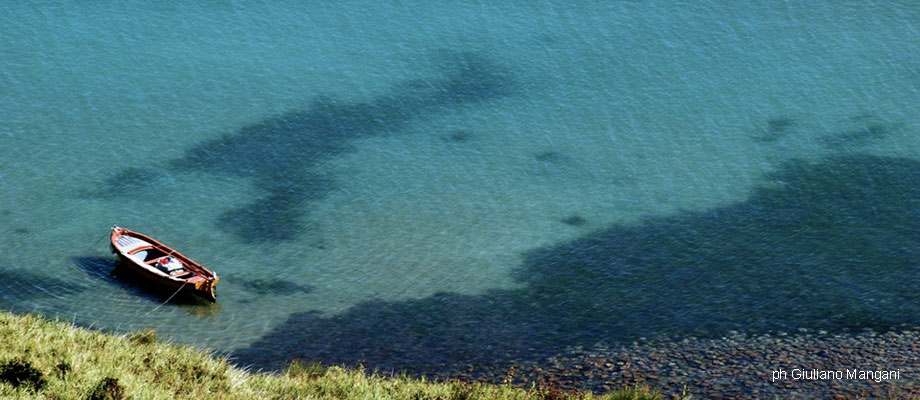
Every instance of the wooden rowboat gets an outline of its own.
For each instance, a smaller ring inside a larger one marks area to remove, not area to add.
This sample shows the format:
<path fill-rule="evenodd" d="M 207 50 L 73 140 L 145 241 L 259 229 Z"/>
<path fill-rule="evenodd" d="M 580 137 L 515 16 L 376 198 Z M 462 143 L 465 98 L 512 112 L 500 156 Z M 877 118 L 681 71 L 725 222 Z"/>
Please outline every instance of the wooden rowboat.
<path fill-rule="evenodd" d="M 182 291 L 200 296 L 211 301 L 216 301 L 215 287 L 219 279 L 216 273 L 167 246 L 146 235 L 123 228 L 116 225 L 111 228 L 111 251 L 116 254 L 121 262 L 134 273 L 144 279 L 166 289 L 170 289 L 175 292 Z"/>

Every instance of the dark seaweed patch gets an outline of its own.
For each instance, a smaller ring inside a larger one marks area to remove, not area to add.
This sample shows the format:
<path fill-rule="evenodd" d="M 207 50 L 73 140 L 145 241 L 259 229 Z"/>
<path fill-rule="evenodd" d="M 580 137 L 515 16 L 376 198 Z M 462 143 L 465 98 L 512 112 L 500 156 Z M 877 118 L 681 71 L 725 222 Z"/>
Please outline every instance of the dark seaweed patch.
<path fill-rule="evenodd" d="M 853 147 L 862 146 L 885 138 L 903 124 L 888 123 L 871 114 L 863 113 L 847 119 L 843 125 L 846 127 L 820 137 L 822 144 L 826 147 L 838 150 Z M 766 120 L 766 126 L 761 134 L 753 138 L 760 142 L 775 142 L 789 135 L 794 132 L 798 124 L 794 119 L 782 117 Z"/>
<path fill-rule="evenodd" d="M 557 45 L 563 42 L 559 37 L 553 34 L 549 33 L 543 33 L 535 36 L 535 40 L 539 43 L 546 45 Z"/>
<path fill-rule="evenodd" d="M 287 241 L 293 239 L 301 234 L 307 223 L 304 216 L 297 206 L 311 195 L 317 195 L 317 192 L 306 192 L 300 193 L 289 192 L 285 193 L 277 193 L 257 200 L 249 205 L 222 213 L 216 224 L 218 228 L 236 235 L 249 241 Z M 320 185 L 324 182 L 308 182 Z M 298 194 L 304 197 L 298 199 Z"/>
<path fill-rule="evenodd" d="M 824 137 L 823 139 L 826 145 L 833 147 L 864 145 L 877 140 L 882 139 L 892 132 L 892 127 L 879 122 L 864 121 L 866 119 L 857 119 L 857 120 L 866 122 L 857 127 L 841 131 Z"/>
<path fill-rule="evenodd" d="M 574 226 L 582 226 L 588 223 L 586 219 L 578 215 L 574 215 L 562 219 L 559 221 L 567 225 Z"/>
<path fill-rule="evenodd" d="M 791 118 L 780 117 L 778 118 L 774 118 L 767 120 L 765 130 L 762 134 L 755 136 L 755 140 L 762 142 L 774 142 L 788 135 L 797 123 Z"/>
<path fill-rule="evenodd" d="M 794 125 L 795 123 L 792 119 L 788 118 L 776 118 L 767 120 L 767 125 L 768 131 L 773 132 L 781 132 L 785 131 Z"/>
<path fill-rule="evenodd" d="M 122 197 L 136 195 L 142 192 L 151 186 L 151 183 L 158 179 L 161 175 L 156 171 L 144 168 L 134 167 L 130 167 L 120 171 L 115 175 L 99 183 L 97 187 L 92 190 L 91 194 L 97 197 L 110 198 Z"/>
<path fill-rule="evenodd" d="M 920 161 L 856 155 L 829 159 L 819 163 L 791 162 L 765 180 L 785 183 L 757 189 L 747 201 L 708 210 L 648 219 L 639 224 L 610 226 L 575 240 L 527 252 L 514 276 L 522 288 L 492 291 L 479 295 L 441 293 L 427 298 L 402 301 L 369 300 L 333 317 L 309 311 L 294 314 L 270 333 L 235 355 L 241 364 L 276 370 L 292 358 L 317 360 L 327 364 L 347 364 L 419 374 L 464 371 L 468 367 L 503 368 L 515 361 L 539 361 L 573 346 L 616 345 L 643 337 L 717 337 L 731 330 L 753 334 L 809 328 L 838 332 L 867 329 L 882 331 L 920 325 L 920 303 L 903 300 L 915 298 L 920 276 L 914 273 L 920 252 L 916 245 L 920 220 L 910 217 L 920 209 Z"/>
<path fill-rule="evenodd" d="M 313 290 L 313 286 L 300 284 L 277 278 L 247 278 L 236 275 L 227 278 L 235 284 L 241 285 L 249 292 L 259 295 L 269 295 L 273 294 L 280 295 L 287 295 L 309 293 Z"/>
<path fill-rule="evenodd" d="M 442 61 L 441 67 L 446 79 L 435 82 L 434 86 L 438 88 L 437 93 L 432 99 L 438 101 L 439 106 L 450 105 L 470 104 L 511 95 L 514 87 L 510 72 L 492 62 L 486 58 L 474 52 L 465 52 L 443 51 L 439 57 Z"/>
<path fill-rule="evenodd" d="M 452 132 L 443 139 L 446 141 L 452 143 L 464 143 L 472 141 L 476 137 L 471 131 L 463 130 L 457 130 Z"/>
<path fill-rule="evenodd" d="M 554 150 L 548 150 L 534 154 L 533 159 L 535 162 L 533 165 L 533 173 L 538 176 L 545 178 L 556 177 L 563 177 L 567 179 L 579 179 L 573 177 L 585 178 L 589 170 L 581 165 L 577 159 L 567 154 Z M 629 181 L 621 176 L 614 179 L 618 183 L 624 183 Z"/>
<path fill-rule="evenodd" d="M 445 112 L 461 106 L 508 95 L 511 89 L 510 74 L 474 53 L 447 53 L 443 55 L 444 78 L 434 80 L 412 80 L 396 86 L 389 92 L 363 103 L 347 103 L 319 96 L 306 111 L 294 111 L 244 127 L 238 131 L 200 144 L 186 151 L 186 156 L 171 163 L 173 172 L 200 171 L 249 178 L 267 195 L 242 208 L 225 212 L 217 223 L 219 228 L 232 233 L 248 242 L 289 240 L 308 230 L 304 208 L 306 202 L 323 198 L 334 187 L 333 180 L 324 174 L 318 166 L 324 160 L 350 150 L 352 139 L 398 132 L 419 116 Z"/>
<path fill-rule="evenodd" d="M 552 151 L 546 151 L 538 153 L 534 156 L 536 160 L 543 162 L 550 163 L 558 163 L 562 162 L 566 160 L 566 156 L 559 152 L 550 150 Z"/>

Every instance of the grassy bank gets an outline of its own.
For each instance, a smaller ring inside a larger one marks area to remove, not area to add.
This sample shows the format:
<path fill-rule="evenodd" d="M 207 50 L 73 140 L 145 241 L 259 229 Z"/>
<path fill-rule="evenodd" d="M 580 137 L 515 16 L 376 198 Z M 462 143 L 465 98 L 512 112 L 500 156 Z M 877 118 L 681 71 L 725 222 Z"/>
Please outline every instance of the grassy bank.
<path fill-rule="evenodd" d="M 238 399 L 272 398 L 279 399 L 315 398 L 320 399 L 573 399 L 654 399 L 662 397 L 645 389 L 634 390 L 626 389 L 601 396 L 562 392 L 549 388 L 518 389 L 502 385 L 471 384 L 456 382 L 434 383 L 416 379 L 384 377 L 362 371 L 298 363 L 292 365 L 282 374 L 266 374 L 252 373 L 236 368 L 223 359 L 190 347 L 158 341 L 153 331 L 136 332 L 126 335 L 109 335 L 30 315 L 15 315 L 0 311 L 0 398 L 99 399 L 137 398 L 146 399 L 203 398 Z"/>

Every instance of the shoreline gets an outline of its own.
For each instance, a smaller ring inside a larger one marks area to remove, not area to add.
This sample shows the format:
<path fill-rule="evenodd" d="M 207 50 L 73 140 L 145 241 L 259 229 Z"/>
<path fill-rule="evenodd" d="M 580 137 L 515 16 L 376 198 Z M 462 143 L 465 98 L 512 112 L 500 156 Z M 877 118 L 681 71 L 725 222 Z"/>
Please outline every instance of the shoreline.
<path fill-rule="evenodd" d="M 695 398 L 852 398 L 856 397 L 889 398 L 920 395 L 920 330 L 906 330 L 883 333 L 867 332 L 843 334 L 828 334 L 822 331 L 812 332 L 803 329 L 796 334 L 779 334 L 747 335 L 735 332 L 719 339 L 648 340 L 615 347 L 600 346 L 588 349 L 573 349 L 570 354 L 547 358 L 542 361 L 517 364 L 505 371 L 488 367 L 459 374 L 435 374 L 436 379 L 465 379 L 494 383 L 508 382 L 509 374 L 514 385 L 527 386 L 534 382 L 558 386 L 563 389 L 588 390 L 599 394 L 615 388 L 647 385 L 667 395 L 680 395 L 688 391 Z M 819 371 L 839 371 L 841 377 L 824 374 L 823 379 Z"/>
<path fill-rule="evenodd" d="M 360 368 L 347 368 L 295 361 L 276 374 L 255 372 L 232 365 L 226 357 L 221 357 L 208 350 L 159 340 L 153 329 L 122 334 L 105 333 L 65 321 L 28 313 L 16 314 L 0 310 L 0 376 L 0 398 L 84 398 L 101 399 L 148 398 L 243 399 L 265 398 L 350 399 L 475 399 L 530 400 L 544 399 L 593 400 L 597 399 L 660 400 L 662 396 L 649 389 L 625 388 L 602 395 L 562 392 L 554 388 L 521 389 L 508 385 L 495 385 L 459 382 L 435 382 L 403 376 L 386 376 Z"/>
<path fill-rule="evenodd" d="M 878 333 L 871 331 L 837 334 L 801 330 L 794 335 L 782 334 L 747 335 L 734 332 L 719 339 L 643 340 L 620 345 L 570 349 L 567 354 L 518 363 L 502 360 L 449 369 L 415 378 L 405 374 L 373 371 L 365 377 L 365 367 L 349 368 L 348 381 L 372 382 L 382 390 L 392 384 L 409 385 L 419 391 L 464 390 L 497 390 L 525 398 L 545 392 L 569 393 L 576 398 L 593 398 L 590 392 L 607 395 L 624 394 L 655 397 L 651 392 L 660 392 L 664 398 L 817 398 L 838 399 L 861 398 L 920 398 L 920 331 L 914 328 Z M 15 315 L 0 311 L 0 329 L 9 339 L 0 349 L 0 358 L 6 367 L 21 362 L 27 369 L 37 367 L 36 391 L 47 382 L 50 389 L 73 390 L 74 379 L 81 381 L 79 390 L 87 390 L 101 374 L 131 393 L 165 390 L 168 386 L 149 385 L 158 381 L 157 374 L 148 377 L 149 368 L 162 369 L 159 373 L 183 374 L 191 370 L 202 371 L 212 389 L 230 390 L 226 383 L 244 378 L 256 385 L 246 390 L 320 390 L 338 379 L 342 367 L 300 361 L 276 374 L 250 373 L 248 369 L 235 367 L 224 357 L 214 358 L 212 353 L 191 347 L 157 340 L 152 330 L 125 334 L 109 334 L 30 314 Z M 161 360 L 154 363 L 153 354 L 170 354 L 171 361 Z M 291 373 L 302 370 L 308 379 L 302 381 Z M 202 386 L 193 386 L 182 389 L 192 393 Z M 8 385 L 21 379 L 5 376 Z M 313 381 L 317 376 L 325 376 L 329 381 Z M 0 382 L 0 393 L 10 389 Z M 88 364 L 83 361 L 87 356 L 96 361 Z M 130 373 L 122 367 L 131 364 Z"/>

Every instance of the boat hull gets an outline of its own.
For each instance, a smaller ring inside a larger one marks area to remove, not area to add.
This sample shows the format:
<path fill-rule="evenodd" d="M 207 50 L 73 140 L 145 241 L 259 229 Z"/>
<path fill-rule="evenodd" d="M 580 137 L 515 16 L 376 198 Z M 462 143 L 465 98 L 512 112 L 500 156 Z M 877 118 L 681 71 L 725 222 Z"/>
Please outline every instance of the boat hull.
<path fill-rule="evenodd" d="M 151 273 L 144 268 L 138 266 L 134 261 L 123 255 L 116 252 L 119 269 L 129 274 L 145 285 L 162 292 L 176 294 L 180 296 L 193 296 L 207 300 L 212 302 L 216 302 L 215 286 L 219 278 L 215 278 L 210 284 L 197 286 L 193 284 L 166 279 L 158 275 Z"/>
<path fill-rule="evenodd" d="M 215 287 L 219 279 L 217 274 L 169 247 L 145 235 L 115 226 L 112 231 L 110 246 L 113 253 L 117 256 L 121 269 L 140 279 L 144 283 L 165 291 L 170 291 L 173 295 L 188 294 L 214 302 L 216 301 Z M 145 255 L 149 252 L 159 254 L 182 271 L 175 273 L 161 269 L 156 271 L 153 266 L 159 264 L 156 259 L 145 260 L 141 254 Z M 128 255 L 135 252 L 134 256 Z"/>

